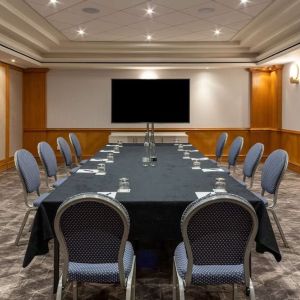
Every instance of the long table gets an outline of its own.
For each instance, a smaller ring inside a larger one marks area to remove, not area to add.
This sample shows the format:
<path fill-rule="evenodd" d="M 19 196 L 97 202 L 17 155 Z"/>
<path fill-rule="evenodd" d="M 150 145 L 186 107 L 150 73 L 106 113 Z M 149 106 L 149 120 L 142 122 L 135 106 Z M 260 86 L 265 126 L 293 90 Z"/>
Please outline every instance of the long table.
<path fill-rule="evenodd" d="M 120 154 L 115 154 L 115 163 L 106 165 L 107 174 L 103 176 L 96 176 L 92 174 L 76 173 L 72 175 L 60 186 L 53 191 L 42 203 L 38 209 L 35 217 L 27 249 L 23 263 L 23 267 L 27 266 L 36 255 L 44 255 L 49 251 L 48 242 L 55 237 L 53 226 L 56 212 L 61 203 L 73 195 L 89 192 L 110 192 L 117 191 L 119 178 L 124 177 L 129 178 L 131 191 L 127 193 L 117 193 L 116 198 L 127 208 L 130 218 L 130 240 L 134 241 L 153 240 L 174 240 L 181 241 L 180 220 L 183 212 L 189 203 L 197 199 L 195 192 L 212 191 L 216 177 L 226 177 L 226 188 L 227 192 L 242 196 L 252 204 L 258 216 L 259 226 L 256 238 L 256 251 L 262 253 L 271 252 L 277 261 L 281 261 L 281 256 L 265 205 L 260 199 L 229 175 L 223 172 L 215 172 L 205 173 L 200 170 L 193 170 L 191 159 L 182 159 L 183 152 L 178 151 L 176 146 L 169 144 L 160 144 L 156 146 L 158 160 L 156 167 L 143 167 L 142 158 L 145 154 L 143 145 L 133 144 L 124 144 L 120 150 Z M 200 162 L 202 168 L 217 167 L 212 160 L 205 160 Z M 99 162 L 88 161 L 82 168 L 95 169 Z M 105 158 L 108 153 L 99 151 L 93 158 Z M 200 152 L 191 152 L 191 157 L 204 157 Z M 54 256 L 58 256 L 58 248 L 56 247 Z M 186 145 L 185 149 L 190 150 L 195 149 Z M 112 150 L 112 147 L 106 147 L 105 150 Z"/>

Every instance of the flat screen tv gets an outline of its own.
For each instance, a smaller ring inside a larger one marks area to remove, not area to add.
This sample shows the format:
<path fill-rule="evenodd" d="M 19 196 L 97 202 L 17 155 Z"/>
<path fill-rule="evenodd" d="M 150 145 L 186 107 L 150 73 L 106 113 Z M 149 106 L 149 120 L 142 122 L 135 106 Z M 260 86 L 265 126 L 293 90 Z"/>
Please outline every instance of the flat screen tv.
<path fill-rule="evenodd" d="M 144 122 L 167 123 L 188 123 L 190 118 L 190 83 L 189 79 L 112 79 L 112 123 L 131 123 Z"/>

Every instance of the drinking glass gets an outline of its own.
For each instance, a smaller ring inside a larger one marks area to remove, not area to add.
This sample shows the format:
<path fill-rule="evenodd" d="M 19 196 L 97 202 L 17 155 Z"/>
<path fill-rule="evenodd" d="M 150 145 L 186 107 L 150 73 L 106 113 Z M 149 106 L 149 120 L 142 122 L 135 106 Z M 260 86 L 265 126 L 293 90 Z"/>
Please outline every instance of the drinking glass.
<path fill-rule="evenodd" d="M 182 151 L 183 150 L 183 146 L 184 145 L 180 144 L 178 146 L 178 151 Z"/>
<path fill-rule="evenodd" d="M 115 154 L 116 153 L 120 153 L 119 146 L 120 145 L 115 145 L 113 150 Z"/>
<path fill-rule="evenodd" d="M 112 163 L 114 162 L 114 156 L 112 152 L 109 152 L 107 155 L 107 162 Z"/>
<path fill-rule="evenodd" d="M 118 140 L 117 143 L 120 148 L 122 145 L 122 141 L 120 140 Z"/>
<path fill-rule="evenodd" d="M 100 163 L 97 165 L 98 173 L 100 174 L 104 174 L 102 175 L 106 174 L 106 167 L 105 163 Z"/>
<path fill-rule="evenodd" d="M 183 155 L 184 160 L 185 159 L 189 159 L 190 157 L 190 152 L 189 151 L 185 151 Z"/>
<path fill-rule="evenodd" d="M 198 160 L 197 158 L 193 160 L 193 167 L 196 168 L 200 168 L 201 164 L 199 158 Z"/>
<path fill-rule="evenodd" d="M 174 145 L 178 145 L 179 141 L 180 140 L 176 137 L 174 140 Z"/>
<path fill-rule="evenodd" d="M 124 178 L 120 178 L 119 181 L 119 191 L 128 191 L 130 189 L 129 180 L 128 178 L 122 177 Z"/>
<path fill-rule="evenodd" d="M 219 177 L 220 178 L 216 178 L 215 183 L 214 189 L 217 191 L 221 192 L 225 192 L 226 190 L 226 182 L 225 178 Z"/>
<path fill-rule="evenodd" d="M 149 157 L 142 157 L 142 162 L 144 167 L 150 166 L 149 165 Z"/>

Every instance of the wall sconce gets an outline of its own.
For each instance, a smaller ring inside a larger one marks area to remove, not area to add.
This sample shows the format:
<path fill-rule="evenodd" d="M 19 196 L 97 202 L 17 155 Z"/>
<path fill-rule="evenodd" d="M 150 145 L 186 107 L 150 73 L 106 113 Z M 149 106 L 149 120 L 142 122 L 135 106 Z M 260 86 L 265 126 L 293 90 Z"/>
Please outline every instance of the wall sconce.
<path fill-rule="evenodd" d="M 299 84 L 300 80 L 299 75 L 299 65 L 297 63 L 293 63 L 290 68 L 290 83 L 297 84 Z"/>

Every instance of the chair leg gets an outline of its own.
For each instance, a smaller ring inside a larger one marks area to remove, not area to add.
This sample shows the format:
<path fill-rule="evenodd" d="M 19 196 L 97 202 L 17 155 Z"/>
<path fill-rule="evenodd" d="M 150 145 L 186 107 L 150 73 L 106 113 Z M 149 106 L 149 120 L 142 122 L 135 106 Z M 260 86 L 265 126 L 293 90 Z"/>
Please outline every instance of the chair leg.
<path fill-rule="evenodd" d="M 176 277 L 177 277 L 175 265 L 175 262 L 173 262 L 172 280 L 172 299 L 175 300 L 177 299 L 177 281 Z"/>
<path fill-rule="evenodd" d="M 184 284 L 182 279 L 179 275 L 177 271 L 175 260 L 174 259 L 173 268 L 173 300 L 179 299 L 180 300 L 185 300 L 185 293 Z M 177 296 L 178 294 L 178 298 Z"/>
<path fill-rule="evenodd" d="M 238 299 L 237 296 L 237 284 L 233 284 L 233 300 L 237 300 Z"/>
<path fill-rule="evenodd" d="M 270 210 L 272 214 L 276 224 L 279 230 L 281 237 L 286 248 L 290 248 L 289 247 L 288 243 L 286 239 L 283 231 L 277 216 L 274 209 L 269 209 L 269 212 Z"/>
<path fill-rule="evenodd" d="M 78 292 L 77 281 L 73 281 L 73 300 L 77 300 L 78 298 Z"/>
<path fill-rule="evenodd" d="M 18 246 L 19 246 L 19 242 L 25 226 L 28 219 L 28 217 L 30 213 L 33 209 L 28 209 L 25 214 L 24 218 L 21 224 L 21 226 L 19 230 L 18 234 L 15 241 L 15 245 Z"/>
<path fill-rule="evenodd" d="M 252 280 L 251 279 L 250 277 L 250 287 L 249 285 L 250 291 L 250 300 L 255 300 L 256 299 L 255 294 L 255 292 Z"/>
<path fill-rule="evenodd" d="M 62 276 L 63 278 L 62 274 L 59 280 L 59 282 L 57 288 L 56 296 L 56 300 L 61 300 L 62 298 L 62 292 L 63 294 L 62 289 L 63 289 L 62 284 Z"/>
<path fill-rule="evenodd" d="M 135 295 L 136 273 L 136 259 L 134 255 L 133 259 L 131 271 L 128 277 L 126 285 L 126 300 L 133 300 L 135 299 Z"/>

